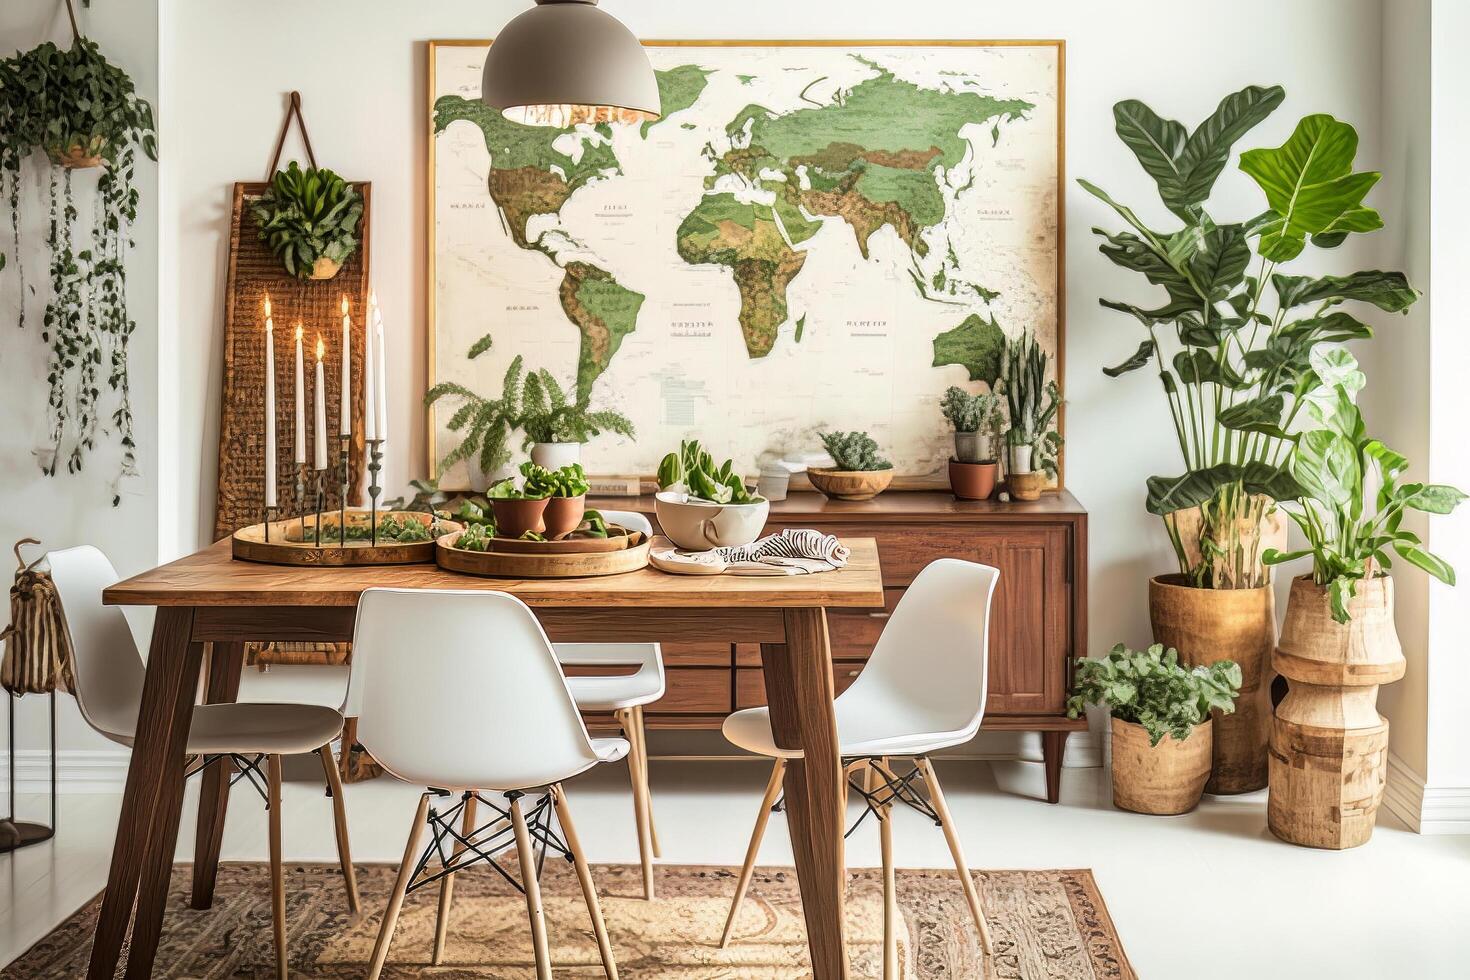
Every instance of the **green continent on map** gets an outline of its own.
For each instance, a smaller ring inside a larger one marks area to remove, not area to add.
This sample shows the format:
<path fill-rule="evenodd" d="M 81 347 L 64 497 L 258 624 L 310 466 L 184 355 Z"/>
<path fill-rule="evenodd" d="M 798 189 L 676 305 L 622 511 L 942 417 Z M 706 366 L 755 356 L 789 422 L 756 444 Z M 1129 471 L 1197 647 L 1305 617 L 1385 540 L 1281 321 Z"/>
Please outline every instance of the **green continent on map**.
<path fill-rule="evenodd" d="M 1001 373 L 1005 335 L 993 318 L 988 320 L 977 314 L 971 314 L 958 326 L 936 336 L 933 342 L 934 355 L 933 366 L 958 365 L 966 368 L 971 381 L 984 380 L 993 388 Z"/>
<path fill-rule="evenodd" d="M 619 284 L 609 272 L 583 262 L 573 261 L 567 264 L 559 292 L 562 308 L 581 334 L 577 376 L 577 398 L 582 401 L 589 397 L 594 383 L 607 368 L 625 336 L 636 328 L 637 316 L 646 297 Z"/>
<path fill-rule="evenodd" d="M 676 237 L 679 257 L 692 264 L 716 264 L 730 267 L 740 295 L 738 319 L 750 358 L 764 357 L 773 348 L 779 327 L 788 318 L 787 287 L 804 265 L 806 254 L 793 250 L 782 236 L 770 206 L 739 202 L 731 193 L 707 194 L 681 224 Z"/>
<path fill-rule="evenodd" d="M 693 105 L 704 90 L 711 71 L 695 65 L 684 65 L 655 72 L 661 107 L 660 119 L 643 122 L 640 127 L 640 136 L 646 137 L 653 126 L 672 115 Z"/>

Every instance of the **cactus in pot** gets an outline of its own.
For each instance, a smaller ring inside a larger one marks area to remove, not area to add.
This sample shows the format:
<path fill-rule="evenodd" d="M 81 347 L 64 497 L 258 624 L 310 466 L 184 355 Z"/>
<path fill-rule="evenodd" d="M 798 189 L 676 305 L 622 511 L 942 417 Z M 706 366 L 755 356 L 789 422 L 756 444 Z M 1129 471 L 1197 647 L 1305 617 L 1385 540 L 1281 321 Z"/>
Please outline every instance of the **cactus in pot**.
<path fill-rule="evenodd" d="M 1014 475 L 1042 472 L 1054 480 L 1057 475 L 1057 457 L 1062 440 L 1054 425 L 1061 400 L 1057 382 L 1046 380 L 1048 357 L 1041 349 L 1032 332 L 1027 331 L 1015 339 L 1007 339 L 1001 383 L 1008 404 L 1010 427 L 1007 433 L 1007 442 L 1010 448 L 1010 470 Z"/>
<path fill-rule="evenodd" d="M 941 398 L 941 412 L 954 428 L 955 446 L 955 461 L 963 463 L 994 462 L 994 450 L 1004 426 L 1004 416 L 1000 408 L 1000 396 L 990 391 L 971 395 L 959 386 L 951 386 Z"/>

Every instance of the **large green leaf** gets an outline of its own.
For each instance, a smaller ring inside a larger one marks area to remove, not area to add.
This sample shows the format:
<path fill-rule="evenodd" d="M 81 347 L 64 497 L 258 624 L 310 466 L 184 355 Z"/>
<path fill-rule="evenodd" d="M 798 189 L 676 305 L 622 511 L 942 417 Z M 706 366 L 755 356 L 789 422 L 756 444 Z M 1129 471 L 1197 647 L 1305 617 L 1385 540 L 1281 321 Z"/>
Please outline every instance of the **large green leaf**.
<path fill-rule="evenodd" d="M 1160 236 L 1143 224 L 1132 210 L 1116 201 L 1103 189 L 1087 180 L 1078 177 L 1078 184 L 1090 194 L 1112 207 L 1124 220 L 1149 241 L 1156 243 L 1160 241 Z"/>
<path fill-rule="evenodd" d="M 1375 172 L 1351 172 L 1359 138 L 1353 127 L 1324 113 L 1303 117 L 1290 139 L 1280 147 L 1253 149 L 1242 154 L 1239 167 L 1260 185 L 1275 216 L 1263 229 L 1257 247 L 1262 256 L 1273 261 L 1287 261 L 1302 252 L 1307 234 L 1332 233 L 1342 230 L 1333 226 L 1349 212 L 1363 210 L 1362 200 L 1381 176 Z M 1352 219 L 1361 225 L 1365 216 L 1359 215 Z"/>
<path fill-rule="evenodd" d="M 1250 399 L 1223 410 L 1217 416 L 1217 422 L 1223 427 L 1237 431 L 1258 432 L 1280 438 L 1285 437 L 1280 424 L 1285 402 L 1281 395 L 1275 394 Z"/>
<path fill-rule="evenodd" d="M 1204 234 L 1197 248 L 1188 260 L 1188 266 L 1195 285 L 1212 302 L 1223 301 L 1242 281 L 1252 254 L 1244 230 L 1241 225 L 1225 225 L 1212 228 Z"/>
<path fill-rule="evenodd" d="M 1174 371 L 1180 381 L 1189 384 L 1214 384 L 1233 389 L 1240 389 L 1247 386 L 1246 380 L 1235 371 L 1228 361 L 1223 364 L 1205 348 L 1195 348 L 1177 351 L 1172 363 Z"/>
<path fill-rule="evenodd" d="M 1361 339 L 1370 339 L 1373 335 L 1372 328 L 1339 309 L 1323 316 L 1294 321 L 1283 326 L 1277 335 L 1288 341 L 1314 345 L 1323 342 L 1335 343 Z"/>
<path fill-rule="evenodd" d="M 1115 128 L 1119 137 L 1134 153 L 1144 170 L 1154 179 L 1164 203 L 1177 215 L 1187 221 L 1192 220 L 1188 205 L 1198 202 L 1184 200 L 1182 168 L 1179 161 L 1188 140 L 1187 130 L 1180 122 L 1161 118 L 1145 104 L 1137 100 L 1124 100 L 1114 105 Z"/>
<path fill-rule="evenodd" d="M 1369 303 L 1387 312 L 1403 312 L 1418 299 L 1419 293 L 1408 282 L 1403 273 L 1374 270 L 1356 272 L 1348 276 L 1324 276 L 1316 278 L 1277 274 L 1272 276 L 1272 283 L 1278 295 L 1280 306 L 1284 309 L 1315 302 L 1338 302 L 1353 300 Z"/>
<path fill-rule="evenodd" d="M 1135 305 L 1103 299 L 1099 299 L 1099 304 L 1105 308 L 1129 314 L 1148 327 L 1176 320 L 1180 315 L 1198 308 L 1197 304 L 1172 301 L 1164 306 L 1150 310 L 1143 309 Z"/>
<path fill-rule="evenodd" d="M 1452 485 L 1423 485 L 1405 498 L 1404 506 L 1416 510 L 1439 515 L 1451 513 L 1467 496 Z"/>
<path fill-rule="evenodd" d="M 1443 559 L 1419 547 L 1404 543 L 1395 543 L 1394 549 L 1401 557 L 1449 585 L 1455 585 L 1455 570 Z"/>
<path fill-rule="evenodd" d="M 1109 377 L 1116 377 L 1140 368 L 1146 365 L 1153 356 L 1155 349 L 1155 344 L 1151 339 L 1141 343 L 1137 351 L 1122 363 L 1114 367 L 1103 369 L 1103 373 Z"/>
<path fill-rule="evenodd" d="M 1298 499 L 1302 494 L 1302 488 L 1287 470 L 1259 461 L 1242 465 L 1225 463 L 1190 472 L 1178 477 L 1150 477 L 1147 481 L 1147 508 L 1150 514 L 1162 515 L 1200 505 L 1213 498 L 1222 488 L 1239 482 L 1247 493 L 1264 495 L 1278 501 Z"/>
<path fill-rule="evenodd" d="M 1334 432 L 1323 429 L 1306 432 L 1298 441 L 1292 460 L 1291 472 L 1300 486 L 1304 495 L 1332 507 L 1346 506 L 1361 496 L 1362 476 L 1352 442 Z"/>
<path fill-rule="evenodd" d="M 1385 226 L 1382 218 L 1375 210 L 1365 207 L 1357 207 L 1346 212 L 1330 224 L 1327 229 L 1312 236 L 1312 244 L 1322 248 L 1334 248 L 1342 244 L 1350 233 L 1365 233 L 1377 230 Z"/>

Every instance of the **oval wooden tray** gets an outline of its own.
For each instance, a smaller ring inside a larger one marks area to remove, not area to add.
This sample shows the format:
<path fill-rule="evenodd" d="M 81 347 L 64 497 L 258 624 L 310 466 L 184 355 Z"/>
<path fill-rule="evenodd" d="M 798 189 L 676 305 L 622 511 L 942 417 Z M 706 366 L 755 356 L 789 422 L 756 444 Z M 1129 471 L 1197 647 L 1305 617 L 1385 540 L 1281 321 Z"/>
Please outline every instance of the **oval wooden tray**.
<path fill-rule="evenodd" d="M 641 532 L 629 530 L 617 525 L 609 525 L 607 537 L 571 537 L 558 540 L 540 541 L 511 538 L 491 538 L 489 551 L 498 553 L 546 555 L 553 554 L 586 554 L 622 551 L 640 544 L 644 537 Z"/>
<path fill-rule="evenodd" d="M 601 552 L 547 552 L 528 554 L 489 551 L 483 552 L 461 550 L 453 546 L 461 531 L 439 537 L 435 550 L 437 565 L 447 570 L 472 575 L 507 578 L 548 578 L 601 576 L 619 574 L 644 568 L 648 563 L 650 540 L 646 539 L 617 551 Z"/>
<path fill-rule="evenodd" d="M 433 563 L 435 554 L 433 540 L 407 543 L 379 541 L 375 547 L 366 540 L 349 540 L 345 547 L 333 541 L 315 542 L 315 516 L 305 520 L 306 540 L 291 540 L 302 536 L 301 518 L 289 518 L 271 522 L 269 540 L 266 540 L 265 524 L 256 524 L 236 531 L 232 537 L 232 555 L 235 559 L 265 563 L 302 566 L 358 566 Z M 348 526 L 367 526 L 370 517 L 368 511 L 348 511 Z M 415 512 L 384 512 L 378 516 L 410 517 L 427 524 L 431 519 L 429 514 Z M 322 514 L 323 535 L 338 524 L 338 513 Z M 440 518 L 439 527 L 449 533 L 457 533 L 463 530 L 462 524 Z"/>

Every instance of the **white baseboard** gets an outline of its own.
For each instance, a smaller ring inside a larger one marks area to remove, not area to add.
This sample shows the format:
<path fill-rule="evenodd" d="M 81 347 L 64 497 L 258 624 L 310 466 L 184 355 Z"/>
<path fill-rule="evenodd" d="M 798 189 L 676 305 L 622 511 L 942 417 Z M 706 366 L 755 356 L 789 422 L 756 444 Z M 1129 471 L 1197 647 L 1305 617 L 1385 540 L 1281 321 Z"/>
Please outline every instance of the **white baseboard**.
<path fill-rule="evenodd" d="M 1411 768 L 1394 754 L 1390 752 L 1383 805 L 1417 833 L 1429 835 L 1447 835 L 1470 834 L 1470 787 L 1450 787 L 1428 786 L 1424 777 Z"/>

